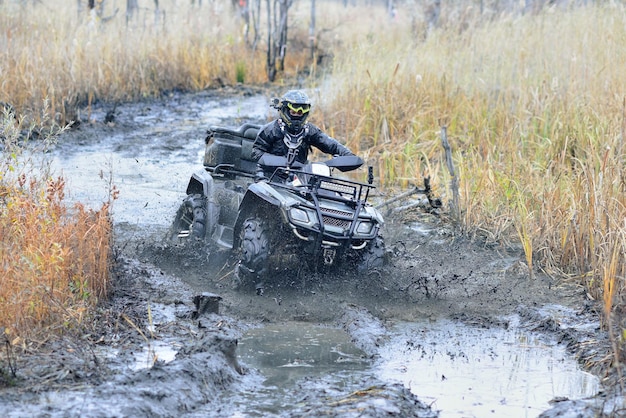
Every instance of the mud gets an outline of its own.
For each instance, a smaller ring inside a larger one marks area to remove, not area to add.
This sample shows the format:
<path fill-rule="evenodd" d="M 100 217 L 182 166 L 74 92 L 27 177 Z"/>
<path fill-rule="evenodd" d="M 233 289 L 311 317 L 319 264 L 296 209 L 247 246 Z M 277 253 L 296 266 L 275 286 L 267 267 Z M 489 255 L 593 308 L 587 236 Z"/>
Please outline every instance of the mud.
<path fill-rule="evenodd" d="M 78 127 L 63 136 L 52 154 L 55 166 L 67 177 L 71 198 L 97 206 L 106 197 L 110 181 L 121 191 L 115 204 L 116 262 L 112 295 L 86 330 L 72 332 L 62 338 L 4 353 L 0 363 L 6 370 L 7 354 L 16 362 L 16 377 L 6 380 L 0 391 L 0 401 L 8 417 L 215 416 L 453 416 L 444 401 L 437 403 L 400 378 L 386 378 L 381 359 L 403 344 L 416 347 L 427 341 L 433 352 L 455 353 L 446 346 L 451 336 L 442 330 L 425 338 L 426 324 L 418 332 L 402 334 L 402 341 L 393 343 L 402 324 L 451 323 L 446 329 L 517 330 L 563 350 L 560 355 L 578 359 L 578 367 L 595 379 L 594 392 L 556 394 L 538 407 L 528 408 L 523 416 L 620 416 L 626 407 L 618 394 L 617 373 L 603 373 L 610 355 L 608 337 L 601 328 L 596 304 L 587 298 L 583 288 L 536 273 L 530 279 L 520 248 L 494 247 L 456 235 L 443 209 L 436 212 L 420 205 L 400 211 L 386 211 L 384 236 L 389 252 L 389 265 L 363 276 L 328 277 L 305 272 L 265 283 L 262 294 L 231 286 L 232 259 L 198 243 L 176 243 L 165 239 L 191 173 L 201 167 L 205 131 L 209 125 L 235 126 L 244 121 L 260 123 L 268 116 L 267 101 L 273 92 L 240 88 L 189 94 L 175 92 L 148 102 L 93 107 Z M 272 327 L 288 329 L 304 324 L 336 330 L 347 338 L 315 361 L 303 365 L 296 354 L 280 363 L 306 373 L 279 377 L 271 382 L 269 372 L 241 353 L 254 333 L 271 332 Z M 219 304 L 206 309 L 194 304 L 194 297 L 205 292 L 219 297 Z M 462 409 L 459 416 L 483 416 L 496 410 L 486 401 L 485 410 Z M 478 385 L 482 378 L 480 367 L 468 367 Z M 518 344 L 498 335 L 490 344 Z M 481 333 L 473 343 L 490 350 Z M 378 201 L 390 196 L 379 190 Z M 288 390 L 276 385 L 289 380 Z M 325 361 L 333 364 L 329 370 L 321 368 Z M 307 373 L 302 367 L 317 369 L 318 373 Z M 382 367 L 382 373 L 370 372 L 376 367 Z"/>

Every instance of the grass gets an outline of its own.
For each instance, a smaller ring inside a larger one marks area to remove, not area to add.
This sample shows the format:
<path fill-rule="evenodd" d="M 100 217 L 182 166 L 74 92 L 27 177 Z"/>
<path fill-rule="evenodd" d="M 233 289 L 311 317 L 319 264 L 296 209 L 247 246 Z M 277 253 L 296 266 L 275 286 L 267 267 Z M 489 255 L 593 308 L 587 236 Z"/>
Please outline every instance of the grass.
<path fill-rule="evenodd" d="M 0 71 L 3 75 L 3 82 L 0 88 L 0 100 L 11 104 L 19 114 L 32 114 L 44 99 L 48 100 L 52 114 L 57 122 L 62 124 L 80 118 L 75 109 L 99 100 L 120 101 L 156 96 L 164 90 L 178 89 L 195 90 L 236 83 L 244 72 L 247 83 L 259 83 L 265 80 L 264 58 L 260 51 L 250 51 L 239 34 L 241 22 L 211 6 L 194 9 L 189 7 L 174 8 L 175 2 L 162 2 L 164 14 L 157 20 L 147 8 L 142 7 L 137 15 L 127 23 L 123 15 L 108 21 L 93 18 L 85 12 L 81 15 L 76 14 L 76 2 L 66 1 L 55 2 L 55 6 L 44 4 L 23 6 L 11 1 L 0 5 L 0 28 L 6 28 L 0 35 Z M 113 10 L 104 12 L 105 16 L 112 14 Z"/>
<path fill-rule="evenodd" d="M 626 297 L 626 165 L 624 141 L 626 125 L 626 9 L 618 2 L 568 9 L 554 7 L 530 14 L 480 14 L 479 8 L 444 1 L 439 28 L 429 29 L 421 9 L 401 5 L 396 19 L 389 19 L 382 8 L 342 8 L 338 3 L 318 2 L 317 55 L 314 62 L 308 61 L 308 2 L 296 2 L 290 14 L 290 41 L 285 71 L 274 85 L 280 90 L 296 78 L 311 75 L 300 83 L 316 88 L 313 121 L 332 135 L 343 140 L 375 166 L 378 181 L 385 187 L 406 187 L 421 180 L 428 172 L 435 193 L 450 199 L 450 178 L 441 148 L 440 127 L 445 124 L 453 151 L 460 192 L 460 222 L 463 232 L 495 244 L 518 248 L 525 263 L 554 277 L 579 283 L 590 297 L 605 306 L 605 322 L 622 328 L 615 335 L 616 360 L 623 350 Z M 105 23 L 73 12 L 77 3 L 65 0 L 54 11 L 47 6 L 19 6 L 16 1 L 0 3 L 0 74 L 0 101 L 10 104 L 26 119 L 37 122 L 46 97 L 53 120 L 60 124 L 82 117 L 78 111 L 101 99 L 110 102 L 154 96 L 171 89 L 195 90 L 242 82 L 254 84 L 265 83 L 265 36 L 255 51 L 246 46 L 240 21 L 217 3 L 200 8 L 176 7 L 174 0 L 160 2 L 164 15 L 156 21 L 148 5 L 128 24 L 119 16 Z M 3 199 L 12 198 L 21 209 L 12 216 L 52 217 L 49 226 L 38 225 L 16 235 L 45 235 L 59 219 L 71 231 L 78 216 L 85 216 L 96 224 L 105 223 L 108 208 L 82 215 L 80 207 L 67 211 L 61 210 L 62 181 L 36 175 L 22 183 L 2 183 Z M 20 243 L 32 277 L 55 273 L 44 269 L 37 256 L 53 266 L 67 266 L 73 235 L 67 232 L 68 243 L 39 250 Z M 43 285 L 41 289 L 78 288 L 71 296 L 76 300 L 90 282 L 86 275 L 71 285 Z M 30 198 L 32 207 L 18 205 Z M 29 189 L 33 177 L 37 187 Z"/>
<path fill-rule="evenodd" d="M 528 266 L 538 268 L 555 278 L 572 280 L 584 286 L 589 297 L 605 305 L 605 316 L 619 315 L 613 323 L 620 324 L 624 335 L 626 292 L 626 166 L 624 142 L 626 131 L 626 49 L 626 11 L 623 4 L 612 3 L 568 10 L 552 8 L 533 15 L 507 16 L 491 21 L 465 19 L 464 27 L 445 27 L 431 32 L 425 39 L 410 35 L 409 25 L 372 34 L 368 43 L 346 54 L 346 60 L 336 60 L 332 78 L 332 97 L 323 108 L 325 122 L 332 131 L 375 162 L 380 181 L 388 187 L 409 179 L 420 182 L 423 166 L 428 165 L 438 192 L 450 197 L 450 180 L 437 139 L 440 121 L 445 119 L 460 177 L 462 225 L 466 233 L 496 243 L 519 247 Z"/>
<path fill-rule="evenodd" d="M 201 6 L 169 0 L 159 2 L 161 14 L 155 18 L 153 1 L 139 1 L 139 12 L 127 22 L 122 12 L 110 20 L 95 18 L 85 11 L 78 13 L 75 0 L 59 0 L 52 5 L 44 2 L 29 5 L 18 2 L 1 2 L 0 7 L 0 64 L 0 102 L 11 104 L 19 116 L 37 117 L 44 99 L 48 102 L 52 118 L 61 125 L 90 116 L 79 112 L 99 100 L 111 102 L 133 100 L 157 96 L 164 91 L 176 89 L 190 91 L 219 87 L 239 83 L 262 84 L 266 82 L 266 35 L 262 32 L 256 49 L 250 48 L 244 34 L 243 22 L 230 8 L 230 2 L 206 2 Z M 355 17 L 354 11 L 323 0 L 318 5 L 318 10 L 327 10 L 324 19 L 319 19 L 317 25 L 318 56 L 311 62 L 309 47 L 309 23 L 310 5 L 296 1 L 290 12 L 289 43 L 283 72 L 275 83 L 279 86 L 293 82 L 296 77 L 317 72 L 317 62 L 331 56 L 345 32 L 359 33 L 376 25 L 376 14 L 370 11 L 364 19 Z M 114 15 L 114 3 L 106 2 L 104 18 Z M 266 15 L 262 7 L 261 31 L 266 28 Z"/>

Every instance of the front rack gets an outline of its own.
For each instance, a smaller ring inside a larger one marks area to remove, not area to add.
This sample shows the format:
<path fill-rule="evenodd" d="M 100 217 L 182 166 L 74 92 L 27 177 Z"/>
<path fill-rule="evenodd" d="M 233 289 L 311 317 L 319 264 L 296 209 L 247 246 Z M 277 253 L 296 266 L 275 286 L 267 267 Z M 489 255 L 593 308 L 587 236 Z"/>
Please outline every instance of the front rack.
<path fill-rule="evenodd" d="M 372 185 L 350 180 L 316 174 L 308 173 L 302 170 L 292 169 L 280 167 L 276 169 L 268 181 L 278 186 L 311 194 L 318 194 L 322 195 L 326 198 L 343 201 L 347 200 L 355 202 L 363 201 L 367 201 L 370 191 L 376 188 Z M 300 180 L 298 184 L 293 184 L 296 178 Z"/>

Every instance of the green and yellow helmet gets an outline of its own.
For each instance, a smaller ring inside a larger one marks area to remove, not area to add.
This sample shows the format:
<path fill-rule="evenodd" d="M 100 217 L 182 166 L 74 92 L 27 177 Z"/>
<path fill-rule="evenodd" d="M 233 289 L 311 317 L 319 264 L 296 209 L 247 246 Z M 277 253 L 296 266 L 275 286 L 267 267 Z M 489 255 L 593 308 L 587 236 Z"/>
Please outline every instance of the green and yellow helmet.
<path fill-rule="evenodd" d="M 280 100 L 279 111 L 280 116 L 286 126 L 287 131 L 292 134 L 295 135 L 299 134 L 305 126 L 311 107 L 311 103 L 309 97 L 303 92 L 299 90 L 290 90 L 285 93 Z"/>

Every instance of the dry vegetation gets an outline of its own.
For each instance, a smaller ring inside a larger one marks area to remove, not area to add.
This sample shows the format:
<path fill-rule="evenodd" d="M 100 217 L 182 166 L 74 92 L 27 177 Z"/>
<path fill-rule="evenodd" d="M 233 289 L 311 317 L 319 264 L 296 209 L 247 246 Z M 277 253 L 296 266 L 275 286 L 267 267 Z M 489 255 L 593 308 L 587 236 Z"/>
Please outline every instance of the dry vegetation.
<path fill-rule="evenodd" d="M 334 62 L 332 97 L 324 108 L 324 120 L 337 136 L 348 138 L 348 143 L 377 162 L 379 178 L 386 185 L 414 182 L 429 172 L 441 192 L 450 197 L 450 179 L 440 146 L 439 127 L 445 125 L 453 147 L 460 185 L 461 226 L 466 233 L 483 236 L 491 243 L 520 243 L 527 262 L 557 278 L 570 278 L 586 288 L 589 297 L 604 303 L 607 322 L 619 324 L 617 339 L 626 340 L 626 159 L 625 155 L 626 111 L 626 10 L 623 4 L 614 3 L 569 10 L 548 9 L 534 15 L 506 16 L 491 21 L 463 19 L 463 27 L 454 26 L 432 31 L 422 40 L 407 22 L 397 21 L 382 31 L 371 32 L 368 41 Z"/>
<path fill-rule="evenodd" d="M 109 212 L 110 201 L 106 203 L 98 210 L 92 210 L 80 204 L 69 207 L 64 200 L 64 180 L 60 177 L 54 177 L 40 154 L 60 132 L 41 125 L 39 130 L 44 136 L 33 148 L 22 142 L 22 124 L 10 112 L 4 112 L 0 132 L 3 153 L 0 159 L 0 265 L 0 332 L 14 344 L 35 339 L 44 340 L 51 333 L 57 334 L 81 326 L 89 315 L 89 309 L 108 294 L 112 228 Z M 116 190 L 111 190 L 111 199 L 115 198 Z"/>
<path fill-rule="evenodd" d="M 280 85 L 307 68 L 312 75 L 310 86 L 320 85 L 314 121 L 361 153 L 377 167 L 379 181 L 387 187 L 418 182 L 428 172 L 438 192 L 450 198 L 450 175 L 444 164 L 438 128 L 445 124 L 453 147 L 460 187 L 460 226 L 466 234 L 485 237 L 489 243 L 520 244 L 527 262 L 557 278 L 570 278 L 586 288 L 589 297 L 604 302 L 607 322 L 615 323 L 622 334 L 626 333 L 626 161 L 624 154 L 626 79 L 626 8 L 617 2 L 568 10 L 554 8 L 531 14 L 480 15 L 475 7 L 443 9 L 439 29 L 426 30 L 425 10 L 404 6 L 392 21 L 383 8 L 346 8 L 319 1 L 317 42 L 320 54 L 335 56 L 329 80 L 319 85 L 320 69 L 307 63 L 308 2 L 295 3 L 290 32 L 292 49 Z M 162 1 L 163 16 L 157 17 L 146 6 L 128 24 L 122 14 L 105 23 L 74 12 L 76 2 L 67 1 L 17 7 L 14 2 L 0 2 L 0 71 L 3 75 L 0 100 L 12 104 L 19 113 L 33 115 L 46 97 L 58 122 L 76 119 L 75 105 L 152 96 L 165 89 L 200 89 L 242 81 L 249 84 L 265 82 L 265 45 L 252 52 L 243 40 L 241 23 L 220 1 L 192 9 L 188 2 Z M 32 280 L 40 280 L 66 267 L 65 285 L 41 284 L 44 297 L 32 305 L 41 308 L 49 302 L 50 289 L 83 289 L 70 283 L 90 282 L 65 255 L 73 251 L 72 243 L 92 229 L 76 231 L 80 215 L 104 228 L 108 208 L 92 213 L 71 210 L 71 221 L 62 207 L 62 182 L 39 176 L 8 184 L 1 178 L 3 208 L 24 206 L 11 217 L 34 216 L 51 222 L 30 222 L 18 235 L 25 243 L 5 244 L 7 234 L 2 230 L 2 248 L 21 248 L 11 269 L 28 268 Z M 47 234 L 67 237 L 67 243 L 32 248 L 25 244 Z M 104 229 L 94 237 L 101 244 L 109 238 Z M 72 290 L 67 297 L 75 301 L 84 292 Z M 52 233 L 54 222 L 70 231 Z M 0 228 L 15 228 L 23 222 L 10 222 Z M 67 298 L 56 304 L 67 310 Z M 37 257 L 48 260 L 45 271 Z"/>
<path fill-rule="evenodd" d="M 140 8 L 128 21 L 123 12 L 115 14 L 110 0 L 101 20 L 84 10 L 79 15 L 75 0 L 36 3 L 24 2 L 0 2 L 0 71 L 3 80 L 0 89 L 0 100 L 11 104 L 18 114 L 34 115 L 45 98 L 50 104 L 50 110 L 61 125 L 82 117 L 75 112 L 78 106 L 87 106 L 98 100 L 116 101 L 131 100 L 155 96 L 166 89 L 196 90 L 240 82 L 259 83 L 265 80 L 265 61 L 261 51 L 247 48 L 242 35 L 243 29 L 241 20 L 236 18 L 230 9 L 230 2 L 218 2 L 199 7 L 191 7 L 187 1 L 183 8 L 180 1 L 161 2 L 161 13 L 155 15 L 153 2 L 139 1 Z M 287 62 L 291 69 L 295 62 Z"/>

